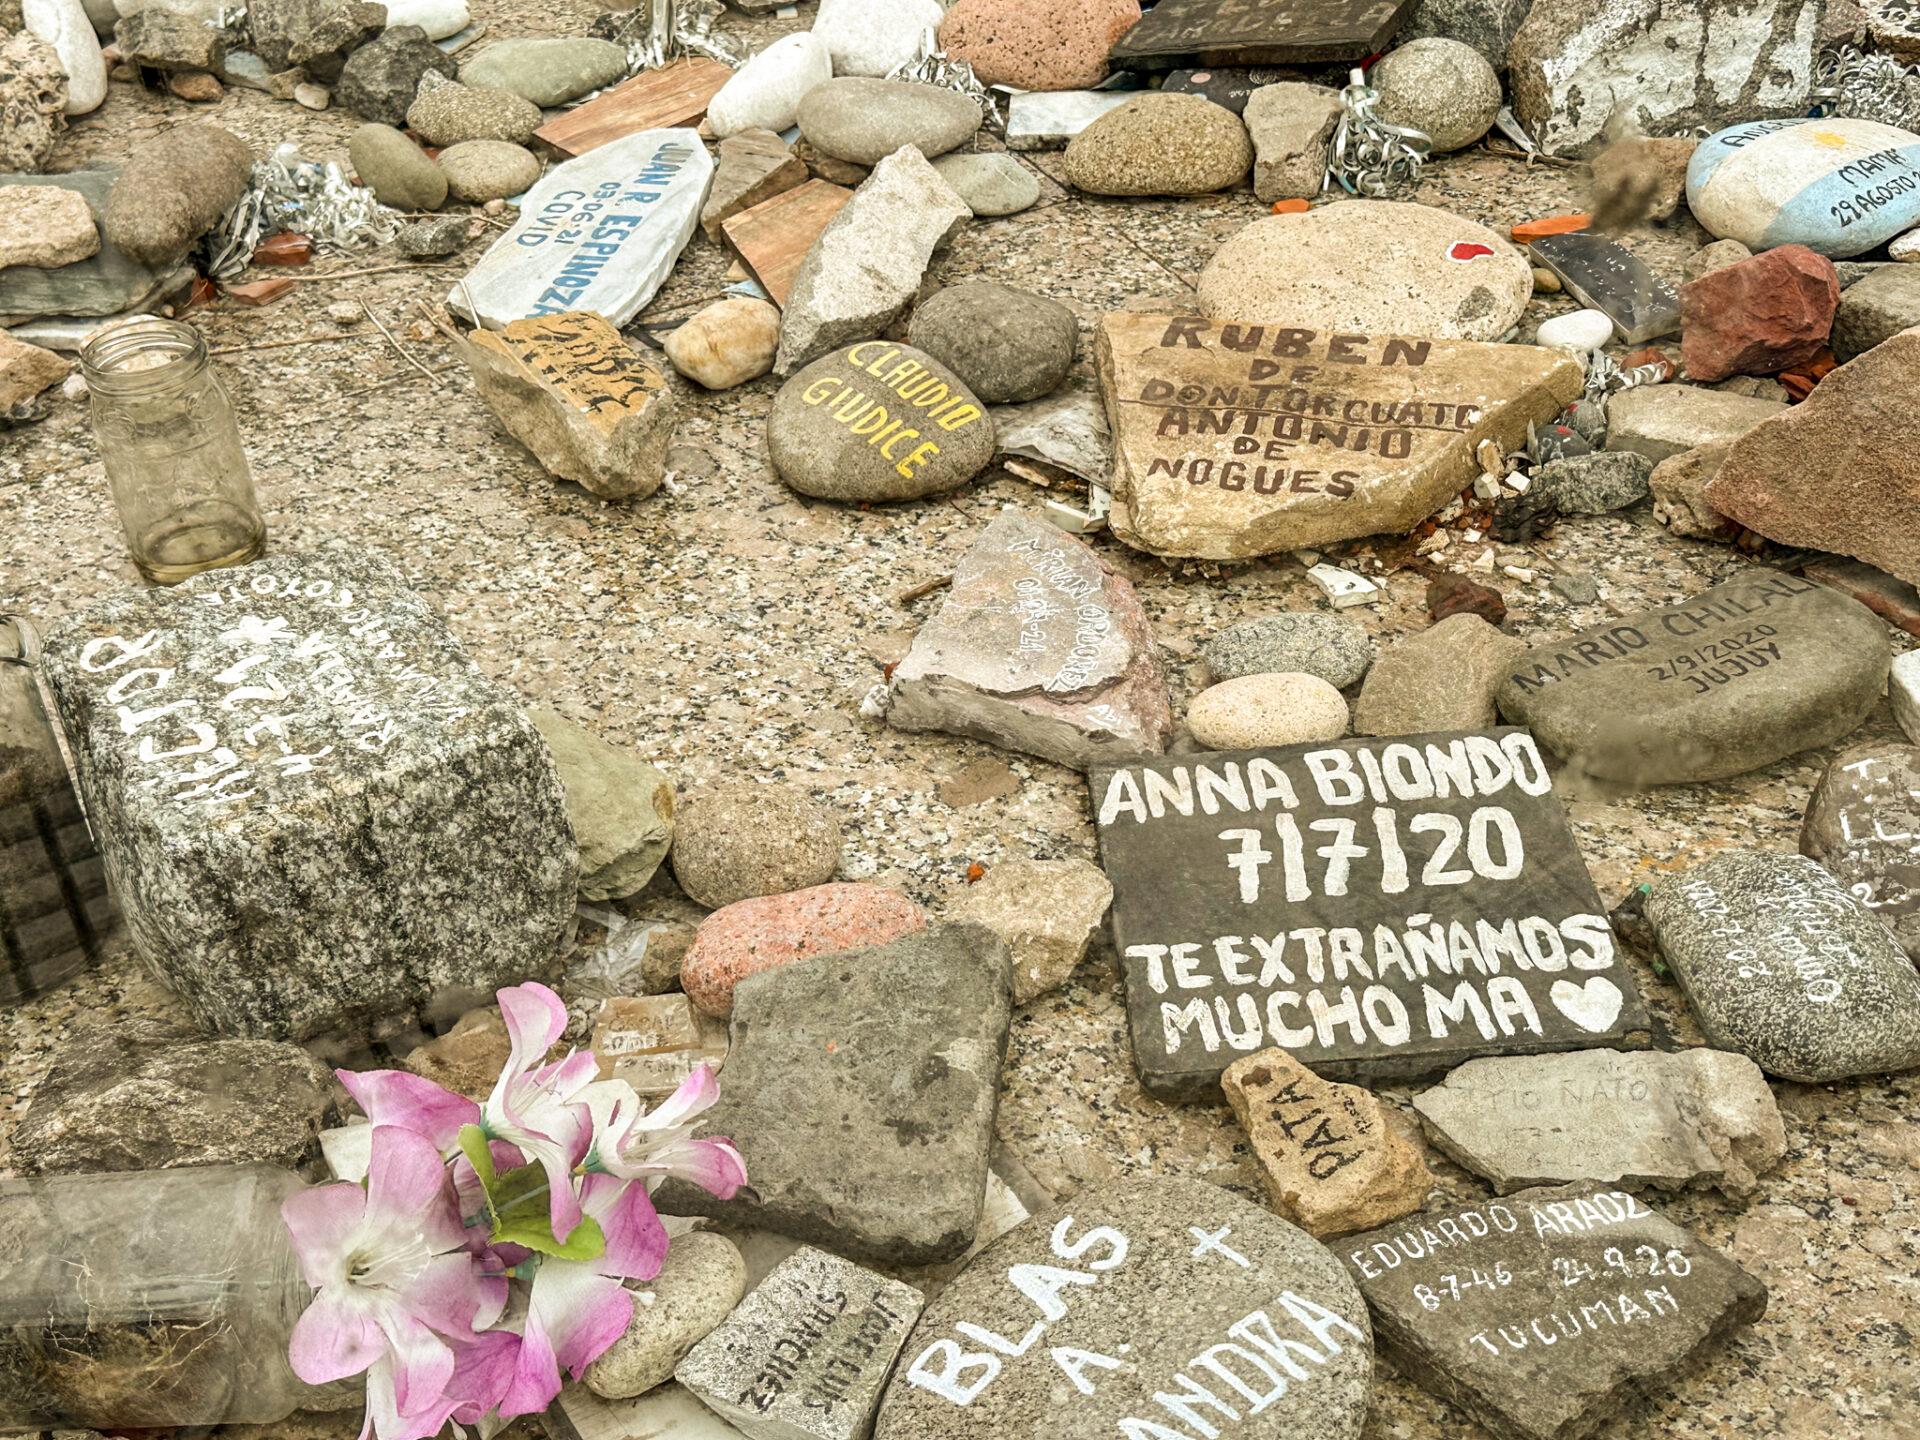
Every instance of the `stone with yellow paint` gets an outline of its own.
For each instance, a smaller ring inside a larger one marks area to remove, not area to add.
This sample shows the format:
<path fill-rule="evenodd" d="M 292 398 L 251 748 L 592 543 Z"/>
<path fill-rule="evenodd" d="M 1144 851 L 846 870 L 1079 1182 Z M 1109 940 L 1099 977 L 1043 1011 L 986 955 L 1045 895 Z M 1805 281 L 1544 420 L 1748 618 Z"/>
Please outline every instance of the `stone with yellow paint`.
<path fill-rule="evenodd" d="M 1096 332 L 1096 364 L 1116 451 L 1111 529 L 1126 544 L 1158 555 L 1221 560 L 1247 558 L 1370 535 L 1405 533 L 1452 498 L 1479 473 L 1474 448 L 1490 437 L 1508 451 L 1524 446 L 1528 421 L 1545 422 L 1581 392 L 1581 364 L 1561 353 L 1536 347 L 1332 331 L 1284 324 L 1224 324 L 1199 317 L 1109 313 Z"/>
<path fill-rule="evenodd" d="M 666 454 L 677 418 L 674 398 L 661 371 L 638 356 L 605 318 L 594 312 L 578 311 L 514 321 L 498 331 L 476 330 L 457 345 L 481 395 L 503 427 L 557 477 L 577 482 L 605 499 L 645 498 L 659 488 L 665 475 Z"/>
<path fill-rule="evenodd" d="M 885 340 L 859 343 L 818 359 L 787 381 L 776 398 L 768 420 L 769 447 L 776 470 L 787 485 L 800 493 L 830 500 L 862 502 L 914 499 L 955 489 L 983 469 L 994 453 L 994 427 L 982 404 L 950 370 L 920 350 Z"/>

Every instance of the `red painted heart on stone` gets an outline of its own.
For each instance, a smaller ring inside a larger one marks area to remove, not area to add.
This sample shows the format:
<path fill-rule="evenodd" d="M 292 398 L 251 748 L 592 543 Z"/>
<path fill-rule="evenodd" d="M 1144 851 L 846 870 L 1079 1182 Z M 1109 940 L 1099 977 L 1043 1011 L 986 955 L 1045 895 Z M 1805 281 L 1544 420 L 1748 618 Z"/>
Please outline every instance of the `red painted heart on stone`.
<path fill-rule="evenodd" d="M 1463 241 L 1456 241 L 1447 248 L 1447 258 L 1457 262 L 1466 262 L 1482 256 L 1491 256 L 1495 254 L 1494 250 L 1484 243 Z"/>

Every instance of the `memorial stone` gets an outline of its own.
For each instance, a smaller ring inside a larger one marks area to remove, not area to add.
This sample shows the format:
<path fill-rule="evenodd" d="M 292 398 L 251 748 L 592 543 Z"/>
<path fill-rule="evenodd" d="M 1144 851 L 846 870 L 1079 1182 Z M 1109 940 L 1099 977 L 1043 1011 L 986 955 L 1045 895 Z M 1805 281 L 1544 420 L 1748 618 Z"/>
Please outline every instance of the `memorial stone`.
<path fill-rule="evenodd" d="M 1338 1261 L 1306 1233 L 1269 1212 L 1210 1184 L 1186 1178 L 1101 1181 L 1026 1220 L 989 1246 L 925 1310 L 907 1343 L 879 1413 L 873 1440 L 995 1440 L 1042 1435 L 1049 1440 L 1193 1440 L 1357 1440 L 1364 1422 L 1373 1355 L 1365 1305 Z"/>
<path fill-rule="evenodd" d="M 1332 3 L 1313 3 L 1309 0 L 1161 0 L 1113 46 L 1109 57 L 1116 68 L 1160 70 L 1181 59 L 1194 56 L 1205 66 L 1294 65 L 1354 61 L 1381 54 L 1412 11 L 1414 0 L 1336 0 Z"/>
<path fill-rule="evenodd" d="M 1148 1091 L 1170 1099 L 1206 1095 L 1238 1056 L 1277 1045 L 1324 1078 L 1359 1082 L 1439 1071 L 1470 1057 L 1642 1043 L 1648 1020 L 1533 739 L 1521 730 L 1498 730 L 1158 758 L 1091 772 L 1090 787 L 1103 867 L 1114 884 L 1113 936 L 1122 961 L 1136 1066 Z"/>
<path fill-rule="evenodd" d="M 1590 231 L 1580 231 L 1535 238 L 1528 246 L 1533 261 L 1551 271 L 1580 303 L 1606 315 L 1613 323 L 1617 337 L 1625 344 L 1638 345 L 1681 330 L 1680 298 L 1674 287 L 1624 247 Z"/>
<path fill-rule="evenodd" d="M 661 285 L 698 224 L 714 165 L 697 133 L 689 129 L 643 130 L 605 144 L 554 168 L 526 193 L 517 222 L 448 295 L 448 307 L 474 323 L 496 330 L 515 320 L 591 309 L 619 328 L 636 315 Z"/>
<path fill-rule="evenodd" d="M 1832 117 L 1759 120 L 1723 130 L 1700 143 L 1687 167 L 1688 208 L 1711 235 L 1740 241 L 1757 252 L 1795 243 L 1837 260 L 1866 253 L 1920 221 L 1920 135 L 1869 119 Z"/>
<path fill-rule="evenodd" d="M 382 558 L 331 548 L 198 575 L 175 589 L 123 592 L 82 611 L 46 639 L 46 672 L 77 761 L 81 789 L 136 945 L 158 976 L 209 1026 L 232 1035 L 292 1039 L 403 1013 L 454 986 L 484 991 L 540 973 L 557 958 L 573 918 L 578 857 L 559 776 L 538 731 L 513 697 L 485 677 L 436 614 Z"/>
<path fill-rule="evenodd" d="M 1755 570 L 1666 609 L 1619 617 L 1564 639 L 1536 644 L 1515 663 L 1497 698 L 1501 714 L 1511 723 L 1528 725 L 1543 747 L 1601 779 L 1637 784 L 1683 783 L 1742 774 L 1793 753 L 1832 743 L 1856 729 L 1884 690 L 1891 654 L 1885 626 L 1865 606 L 1824 586 L 1779 571 Z"/>
<path fill-rule="evenodd" d="M 1830 874 L 1805 856 L 1729 850 L 1670 877 L 1656 887 L 1647 905 L 1647 919 L 1710 1044 L 1748 1056 L 1770 1074 L 1807 1084 L 1920 1067 L 1920 973 L 1867 904 L 1848 894 Z"/>
<path fill-rule="evenodd" d="M 1172 731 L 1171 701 L 1149 622 L 1129 582 L 1085 545 L 1038 517 L 1010 509 L 999 514 L 956 568 L 950 590 L 939 611 L 917 632 L 908 655 L 895 669 L 880 708 L 891 725 L 905 730 L 939 730 L 972 736 L 1079 768 L 1163 749 Z"/>
<path fill-rule="evenodd" d="M 673 1372 L 678 1382 L 751 1440 L 866 1440 L 891 1368 L 925 1302 L 920 1291 L 819 1250 L 804 1246 L 779 1264 L 719 1326 L 698 1343 Z"/>
<path fill-rule="evenodd" d="M 1695 1355 L 1765 1313 L 1767 1289 L 1745 1270 L 1624 1191 L 1584 1185 L 1527 1190 L 1506 1199 L 1419 1217 L 1341 1241 L 1334 1248 L 1361 1285 L 1381 1349 L 1403 1373 L 1448 1402 L 1500 1440 L 1565 1440 L 1589 1434 Z"/>
<path fill-rule="evenodd" d="M 984 926 L 941 924 L 876 945 L 798 960 L 745 977 L 734 990 L 726 1079 L 719 1102 L 703 1117 L 706 1133 L 730 1136 L 744 1156 L 752 1186 L 727 1202 L 686 1181 L 669 1180 L 657 1197 L 665 1214 L 713 1216 L 730 1225 L 770 1229 L 866 1262 L 909 1265 L 943 1264 L 964 1254 L 978 1232 L 1010 1017 L 1011 963 L 1006 946 Z"/>
<path fill-rule="evenodd" d="M 1920 748 L 1879 742 L 1845 751 L 1829 764 L 1808 800 L 1799 846 L 1801 853 L 1820 863 L 1850 895 L 1878 915 L 1911 957 L 1920 953 Z"/>
<path fill-rule="evenodd" d="M 1461 1066 L 1413 1101 L 1435 1145 L 1460 1165 L 1488 1179 L 1501 1194 L 1533 1186 L 1595 1181 L 1633 1190 L 1713 1185 L 1732 1195 L 1744 1195 L 1785 1155 L 1785 1131 L 1775 1100 L 1759 1067 L 1743 1055 L 1695 1047 L 1678 1052 L 1591 1050 L 1557 1055 L 1478 1059 Z"/>
<path fill-rule="evenodd" d="M 1108 314 L 1096 334 L 1096 364 L 1116 448 L 1112 528 L 1120 540 L 1154 554 L 1211 559 L 1239 559 L 1370 535 L 1406 532 L 1454 497 L 1480 472 L 1475 448 L 1491 437 L 1509 452 L 1524 447 L 1528 422 L 1546 422 L 1580 393 L 1584 372 L 1577 360 L 1536 347 L 1348 333 L 1268 324 L 1220 324 L 1200 317 Z"/>
<path fill-rule="evenodd" d="M 579 483 L 603 499 L 640 499 L 657 491 L 665 476 L 667 453 L 677 418 L 675 398 L 660 370 L 639 357 L 610 322 L 589 310 L 511 321 L 498 330 L 476 330 L 458 346 L 484 401 L 510 434 L 528 448 L 551 474 Z"/>

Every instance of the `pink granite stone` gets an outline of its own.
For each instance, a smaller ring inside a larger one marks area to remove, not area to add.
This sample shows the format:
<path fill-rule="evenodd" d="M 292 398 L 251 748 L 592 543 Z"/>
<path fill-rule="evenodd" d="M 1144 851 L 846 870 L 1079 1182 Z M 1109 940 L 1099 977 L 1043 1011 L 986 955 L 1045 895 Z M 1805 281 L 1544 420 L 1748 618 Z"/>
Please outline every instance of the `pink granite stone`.
<path fill-rule="evenodd" d="M 1108 51 L 1142 16 L 1138 0 L 960 0 L 948 12 L 939 32 L 940 43 L 952 59 L 968 62 L 983 85 L 1008 84 L 1027 90 L 1053 91 L 1091 88 L 1108 75 Z"/>
<path fill-rule="evenodd" d="M 742 900 L 712 912 L 700 926 L 681 966 L 681 986 L 697 1008 L 719 1018 L 732 1013 L 734 985 L 751 974 L 813 956 L 881 944 L 927 927 L 926 912 L 905 896 L 877 886 L 853 883 L 830 883 L 796 891 Z"/>

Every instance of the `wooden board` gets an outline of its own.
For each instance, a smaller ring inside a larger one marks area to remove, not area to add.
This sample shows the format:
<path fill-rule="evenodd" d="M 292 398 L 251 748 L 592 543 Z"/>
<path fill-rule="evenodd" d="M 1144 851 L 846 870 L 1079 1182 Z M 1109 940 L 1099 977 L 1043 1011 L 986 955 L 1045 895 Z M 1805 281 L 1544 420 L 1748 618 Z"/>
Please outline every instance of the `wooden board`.
<path fill-rule="evenodd" d="M 1181 57 L 1197 57 L 1206 65 L 1268 65 L 1360 60 L 1383 51 L 1412 10 L 1412 0 L 1161 0 L 1111 50 L 1111 60 L 1118 69 L 1164 69 Z"/>
<path fill-rule="evenodd" d="M 660 69 L 647 71 L 608 90 L 597 99 L 563 113 L 539 128 L 534 136 L 562 157 L 577 156 L 616 139 L 646 130 L 697 125 L 710 101 L 734 73 L 727 65 L 705 58 L 682 58 Z"/>
<path fill-rule="evenodd" d="M 852 197 L 853 191 L 816 179 L 726 219 L 722 227 L 726 239 L 777 305 L 784 307 L 802 261 L 828 223 Z"/>

